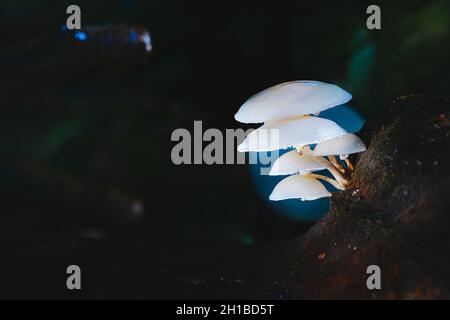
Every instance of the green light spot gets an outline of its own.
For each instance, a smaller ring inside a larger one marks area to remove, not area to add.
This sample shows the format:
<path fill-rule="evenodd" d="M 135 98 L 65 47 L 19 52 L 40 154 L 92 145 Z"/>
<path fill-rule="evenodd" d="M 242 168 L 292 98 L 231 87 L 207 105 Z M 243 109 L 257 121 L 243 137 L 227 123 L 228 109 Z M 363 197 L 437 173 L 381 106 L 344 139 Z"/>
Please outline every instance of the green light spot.
<path fill-rule="evenodd" d="M 254 240 L 252 236 L 248 234 L 244 234 L 241 239 L 242 244 L 246 245 L 250 245 L 254 244 Z"/>

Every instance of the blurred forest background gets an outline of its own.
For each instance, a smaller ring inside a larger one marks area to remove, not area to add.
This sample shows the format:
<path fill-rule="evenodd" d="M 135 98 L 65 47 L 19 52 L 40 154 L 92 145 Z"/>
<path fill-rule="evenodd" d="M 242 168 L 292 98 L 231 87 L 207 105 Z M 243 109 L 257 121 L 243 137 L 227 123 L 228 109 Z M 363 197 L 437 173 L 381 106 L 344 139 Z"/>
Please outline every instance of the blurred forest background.
<path fill-rule="evenodd" d="M 42 293 L 44 280 L 22 278 L 29 267 L 48 269 L 48 277 L 57 284 L 53 275 L 61 267 L 80 261 L 99 270 L 105 266 L 116 268 L 117 277 L 128 277 L 131 270 L 146 261 L 160 272 L 195 273 L 196 263 L 208 266 L 215 255 L 234 254 L 244 246 L 255 245 L 297 237 L 310 227 L 311 221 L 296 221 L 277 213 L 256 191 L 247 165 L 208 165 L 176 166 L 171 163 L 170 154 L 174 143 L 169 140 L 173 130 L 182 127 L 193 130 L 193 120 L 203 120 L 203 128 L 239 128 L 233 117 L 242 102 L 253 94 L 272 85 L 295 79 L 312 79 L 338 84 L 354 95 L 350 106 L 367 118 L 383 112 L 396 96 L 415 93 L 449 95 L 450 89 L 450 1 L 379 1 L 382 13 L 382 30 L 370 31 L 366 29 L 366 9 L 369 4 L 361 1 L 220 1 L 142 0 L 76 1 L 82 10 L 82 27 L 110 24 L 136 25 L 151 31 L 153 49 L 147 63 L 109 65 L 101 70 L 82 73 L 61 71 L 61 75 L 46 75 L 45 51 L 38 53 L 33 52 L 33 39 L 59 32 L 67 17 L 66 8 L 72 1 L 40 1 L 0 0 L 0 107 L 0 148 L 2 165 L 0 171 L 0 230 L 5 256 L 1 296 L 47 296 L 55 294 L 50 285 Z M 15 67 L 28 63 L 31 58 L 42 78 L 38 83 L 27 83 L 13 90 L 9 87 Z M 88 57 L 81 55 L 66 68 L 81 69 Z M 212 250 L 194 262 L 191 253 L 199 250 Z"/>

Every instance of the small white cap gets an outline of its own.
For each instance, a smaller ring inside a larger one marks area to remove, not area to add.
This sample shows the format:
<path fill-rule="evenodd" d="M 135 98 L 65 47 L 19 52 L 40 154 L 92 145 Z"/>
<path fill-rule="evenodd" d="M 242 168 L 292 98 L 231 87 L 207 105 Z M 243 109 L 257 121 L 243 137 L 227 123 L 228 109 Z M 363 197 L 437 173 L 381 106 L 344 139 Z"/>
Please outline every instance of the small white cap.
<path fill-rule="evenodd" d="M 309 200 L 313 200 L 318 199 L 324 197 L 330 197 L 331 193 L 325 188 L 323 184 L 316 179 L 307 175 L 304 176 L 300 175 L 292 175 L 280 181 L 275 187 L 269 198 L 271 200 L 276 201 L 290 199 L 301 199 L 302 201 Z"/>
<path fill-rule="evenodd" d="M 256 130 L 252 131 L 238 147 L 238 151 L 242 152 L 255 151 L 260 152 L 271 151 L 293 147 L 300 147 L 311 144 L 315 144 L 327 140 L 336 138 L 345 135 L 346 131 L 334 122 L 330 120 L 317 117 L 308 117 L 294 119 L 268 122 Z"/>
<path fill-rule="evenodd" d="M 352 99 L 352 95 L 339 87 L 335 85 L 317 81 L 302 80 L 283 83 L 269 88 L 251 97 L 243 104 L 235 115 L 236 120 L 243 123 L 259 123 L 276 120 L 289 119 L 311 114 L 315 114 L 322 111 L 345 103 Z"/>
<path fill-rule="evenodd" d="M 348 133 L 340 137 L 333 139 L 324 141 L 318 144 L 313 151 L 312 156 L 322 156 L 337 155 L 342 156 L 343 159 L 345 156 L 351 154 L 365 151 L 366 147 L 362 140 L 354 134 Z"/>
<path fill-rule="evenodd" d="M 314 157 L 311 155 L 312 151 L 308 148 L 304 147 L 301 154 L 296 150 L 292 150 L 284 154 L 277 159 L 274 163 L 270 171 L 269 175 L 275 176 L 276 175 L 287 175 L 299 173 L 302 174 L 306 174 L 313 171 L 323 170 L 325 167 L 316 161 Z"/>

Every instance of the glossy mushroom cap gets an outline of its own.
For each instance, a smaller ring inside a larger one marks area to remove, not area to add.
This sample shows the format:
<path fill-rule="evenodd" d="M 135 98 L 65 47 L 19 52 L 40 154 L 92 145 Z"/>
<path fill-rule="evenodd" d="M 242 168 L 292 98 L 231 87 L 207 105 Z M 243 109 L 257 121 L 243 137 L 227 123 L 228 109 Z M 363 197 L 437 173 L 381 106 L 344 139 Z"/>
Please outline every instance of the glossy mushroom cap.
<path fill-rule="evenodd" d="M 277 159 L 274 163 L 270 171 L 269 175 L 275 176 L 276 175 L 288 175 L 300 173 L 301 174 L 306 174 L 313 171 L 317 171 L 325 169 L 325 166 L 316 161 L 314 157 L 311 155 L 312 151 L 308 148 L 304 147 L 301 154 L 296 150 L 292 150 L 284 154 Z"/>
<path fill-rule="evenodd" d="M 354 134 L 348 133 L 340 137 L 318 143 L 313 152 L 312 153 L 313 156 L 322 156 L 337 155 L 343 158 L 347 155 L 351 154 L 365 151 L 366 147 L 363 141 L 357 136 Z"/>
<path fill-rule="evenodd" d="M 284 179 L 279 182 L 274 189 L 269 198 L 271 200 L 276 201 L 288 199 L 301 199 L 302 201 L 309 200 L 313 200 L 318 199 L 324 197 L 330 197 L 331 193 L 325 188 L 323 184 L 316 179 L 307 175 L 292 175 Z"/>
<path fill-rule="evenodd" d="M 301 147 L 310 144 L 315 144 L 327 140 L 336 138 L 345 135 L 346 131 L 334 122 L 330 120 L 322 118 L 309 116 L 290 120 L 285 120 L 268 122 L 256 130 L 252 131 L 238 147 L 238 151 L 242 152 L 255 151 L 260 152 L 271 151 L 293 147 Z"/>
<path fill-rule="evenodd" d="M 304 80 L 283 83 L 269 88 L 251 97 L 243 104 L 235 115 L 236 120 L 243 123 L 259 123 L 276 120 L 297 118 L 306 115 L 315 114 L 322 111 L 345 103 L 352 99 L 352 95 L 339 87 L 335 85 L 317 81 L 311 81 Z"/>

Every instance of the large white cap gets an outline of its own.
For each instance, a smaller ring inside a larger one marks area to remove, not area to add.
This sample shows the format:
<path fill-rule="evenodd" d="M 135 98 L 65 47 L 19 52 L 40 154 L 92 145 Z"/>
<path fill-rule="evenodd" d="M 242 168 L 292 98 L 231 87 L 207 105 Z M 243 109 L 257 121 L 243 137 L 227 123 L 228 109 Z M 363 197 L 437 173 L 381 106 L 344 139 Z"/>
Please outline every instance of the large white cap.
<path fill-rule="evenodd" d="M 339 87 L 335 85 L 317 81 L 302 80 L 283 83 L 269 88 L 251 97 L 243 104 L 235 115 L 236 120 L 243 123 L 260 123 L 269 121 L 294 118 L 299 117 L 304 115 L 315 114 L 322 111 L 345 103 L 352 99 L 352 95 Z"/>
<path fill-rule="evenodd" d="M 343 156 L 351 154 L 365 151 L 366 147 L 363 141 L 359 137 L 354 134 L 349 133 L 334 139 L 324 141 L 318 144 L 315 148 L 312 154 L 314 156 L 323 156 L 336 155 Z"/>
<path fill-rule="evenodd" d="M 309 116 L 295 119 L 268 122 L 256 130 L 252 131 L 238 147 L 238 151 L 242 152 L 255 151 L 260 152 L 277 150 L 292 147 L 300 147 L 311 144 L 315 144 L 327 140 L 336 138 L 345 135 L 346 131 L 334 122 L 330 120 L 322 118 Z"/>
<path fill-rule="evenodd" d="M 331 193 L 325 188 L 323 184 L 316 179 L 312 177 L 300 175 L 292 175 L 280 181 L 275 187 L 269 198 L 270 200 L 277 201 L 281 200 L 290 199 L 313 200 L 318 199 L 324 197 L 330 197 Z"/>
<path fill-rule="evenodd" d="M 270 171 L 269 175 L 287 175 L 299 173 L 302 174 L 306 174 L 313 171 L 316 171 L 325 169 L 324 165 L 319 163 L 315 159 L 311 154 L 312 153 L 309 148 L 306 147 L 302 149 L 301 155 L 297 150 L 292 150 L 284 154 L 277 159 L 274 163 Z"/>

